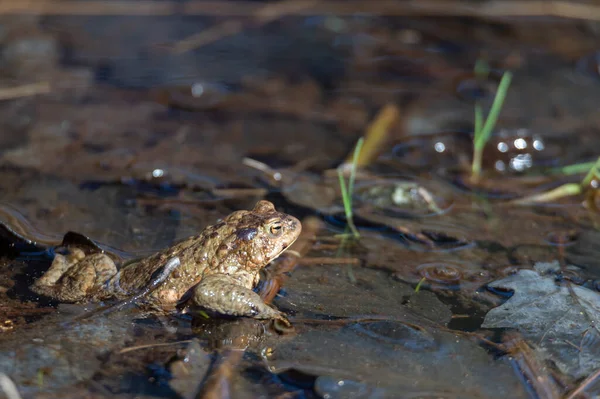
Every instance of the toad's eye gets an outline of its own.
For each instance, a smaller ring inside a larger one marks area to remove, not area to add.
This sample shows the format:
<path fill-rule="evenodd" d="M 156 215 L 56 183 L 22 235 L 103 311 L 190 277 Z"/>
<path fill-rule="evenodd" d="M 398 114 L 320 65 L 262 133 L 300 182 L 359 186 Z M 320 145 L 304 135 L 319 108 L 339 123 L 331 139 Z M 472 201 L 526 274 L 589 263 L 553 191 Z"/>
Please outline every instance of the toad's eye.
<path fill-rule="evenodd" d="M 272 236 L 279 236 L 282 232 L 282 227 L 281 223 L 274 223 L 269 227 L 269 231 Z"/>

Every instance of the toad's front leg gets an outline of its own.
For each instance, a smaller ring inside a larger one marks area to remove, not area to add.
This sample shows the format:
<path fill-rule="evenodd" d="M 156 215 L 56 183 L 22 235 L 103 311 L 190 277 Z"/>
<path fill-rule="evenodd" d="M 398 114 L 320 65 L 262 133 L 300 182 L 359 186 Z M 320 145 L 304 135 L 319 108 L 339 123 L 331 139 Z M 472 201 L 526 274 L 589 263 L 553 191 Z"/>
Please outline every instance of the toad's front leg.
<path fill-rule="evenodd" d="M 258 294 L 251 290 L 238 284 L 232 277 L 224 274 L 215 274 L 204 277 L 200 283 L 195 287 L 191 300 L 194 305 L 223 315 L 252 317 L 259 319 L 278 319 L 284 321 L 287 325 L 289 323 L 283 314 L 265 304 Z"/>

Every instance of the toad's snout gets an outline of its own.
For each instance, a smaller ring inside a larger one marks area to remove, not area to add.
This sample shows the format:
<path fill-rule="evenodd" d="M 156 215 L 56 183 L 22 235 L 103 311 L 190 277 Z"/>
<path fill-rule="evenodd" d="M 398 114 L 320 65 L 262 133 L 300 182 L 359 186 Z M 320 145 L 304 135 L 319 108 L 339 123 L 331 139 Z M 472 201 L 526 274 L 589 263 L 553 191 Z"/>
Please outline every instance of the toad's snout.
<path fill-rule="evenodd" d="M 296 238 L 300 235 L 302 228 L 301 222 L 296 218 L 288 215 L 285 222 L 286 226 L 286 232 L 290 232 L 289 233 L 292 237 Z"/>

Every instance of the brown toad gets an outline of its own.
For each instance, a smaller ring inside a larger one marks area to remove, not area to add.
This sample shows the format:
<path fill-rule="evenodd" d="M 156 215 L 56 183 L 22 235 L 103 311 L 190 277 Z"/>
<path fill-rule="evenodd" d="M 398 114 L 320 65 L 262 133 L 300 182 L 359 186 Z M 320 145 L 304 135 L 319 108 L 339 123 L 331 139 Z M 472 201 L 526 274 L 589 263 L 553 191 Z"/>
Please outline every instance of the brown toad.
<path fill-rule="evenodd" d="M 34 292 L 65 302 L 77 302 L 96 301 L 112 298 L 124 299 L 144 289 L 170 259 L 179 258 L 180 265 L 145 298 L 152 307 L 169 310 L 190 294 L 193 305 L 222 314 L 237 316 L 248 316 L 262 319 L 283 318 L 279 312 L 266 305 L 252 289 L 259 279 L 259 271 L 279 255 L 294 242 L 301 232 L 301 223 L 295 217 L 276 211 L 272 202 L 263 200 L 258 202 L 252 211 L 236 211 L 217 224 L 206 228 L 201 234 L 189 238 L 169 248 L 134 263 L 124 265 L 119 272 L 110 256 L 102 253 L 86 255 L 79 249 L 74 249 L 66 256 L 57 254 L 50 269 L 31 286 Z"/>

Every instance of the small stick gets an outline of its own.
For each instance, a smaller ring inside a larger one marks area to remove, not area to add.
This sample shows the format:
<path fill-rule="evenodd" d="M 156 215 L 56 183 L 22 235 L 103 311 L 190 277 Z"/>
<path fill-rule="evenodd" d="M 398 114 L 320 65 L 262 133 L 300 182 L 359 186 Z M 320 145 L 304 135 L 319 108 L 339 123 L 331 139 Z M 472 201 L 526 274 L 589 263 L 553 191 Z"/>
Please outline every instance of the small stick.
<path fill-rule="evenodd" d="M 339 246 L 339 242 L 338 244 L 332 244 L 316 242 L 314 246 L 314 249 L 319 250 L 337 250 Z"/>
<path fill-rule="evenodd" d="M 140 345 L 124 348 L 117 353 L 121 354 L 126 353 L 137 350 L 150 348 L 168 346 L 194 342 L 192 341 L 194 340 L 184 340 L 180 341 L 170 342 L 164 343 L 160 343 L 150 344 Z"/>
<path fill-rule="evenodd" d="M 565 399 L 574 399 L 580 394 L 597 379 L 600 375 L 600 369 L 599 369 L 591 375 L 586 378 L 573 392 L 569 394 L 569 396 Z"/>
<path fill-rule="evenodd" d="M 2 390 L 8 399 L 20 399 L 22 398 L 18 391 L 17 387 L 9 376 L 4 373 L 0 373 L 0 386 Z"/>
<path fill-rule="evenodd" d="M 7 88 L 0 88 L 0 100 L 5 100 L 32 96 L 40 94 L 45 94 L 51 92 L 51 87 L 49 82 L 40 82 L 38 83 L 27 84 L 19 86 Z"/>
<path fill-rule="evenodd" d="M 242 162 L 246 166 L 256 169 L 268 176 L 273 180 L 271 181 L 279 182 L 282 178 L 282 174 L 268 165 L 264 163 L 251 158 L 245 157 Z"/>
<path fill-rule="evenodd" d="M 212 194 L 219 196 L 224 196 L 236 198 L 246 197 L 251 196 L 255 196 L 262 197 L 268 194 L 268 190 L 263 188 L 236 188 L 238 189 L 232 188 L 216 188 L 211 190 Z"/>
<path fill-rule="evenodd" d="M 360 259 L 356 258 L 347 258 L 325 257 L 303 257 L 299 262 L 300 264 L 305 265 L 330 265 L 345 264 L 360 265 L 361 263 Z"/>
<path fill-rule="evenodd" d="M 529 383 L 531 388 L 539 398 L 557 399 L 562 396 L 557 385 L 550 374 L 548 374 L 547 369 L 540 364 L 530 346 L 521 338 L 518 335 L 515 342 L 507 342 L 506 345 L 510 346 L 508 349 L 509 358 L 510 362 L 517 371 L 522 374 L 523 378 Z"/>
<path fill-rule="evenodd" d="M 307 16 L 330 14 L 341 16 L 351 16 L 361 13 L 390 16 L 465 16 L 492 19 L 499 19 L 507 17 L 558 17 L 588 20 L 600 20 L 600 6 L 593 4 L 577 3 L 569 1 L 535 0 L 524 2 L 520 0 L 492 0 L 478 3 L 468 0 L 408 0 L 400 2 L 396 0 L 356 1 L 351 5 L 345 0 L 327 0 L 295 12 L 296 15 Z M 83 2 L 76 0 L 54 1 L 45 0 L 29 1 L 0 1 L 0 14 L 71 15 L 125 15 L 148 16 L 185 15 L 221 16 L 233 16 L 242 17 L 255 14 L 264 6 L 256 2 L 244 1 L 191 1 L 183 3 L 174 1 L 112 1 L 94 0 Z"/>
<path fill-rule="evenodd" d="M 224 37 L 231 36 L 241 32 L 244 27 L 243 21 L 239 20 L 229 20 L 209 28 L 203 31 L 193 35 L 176 43 L 173 49 L 173 53 L 177 54 L 181 54 L 186 52 L 214 42 Z M 254 12 L 254 19 L 255 25 L 260 26 L 287 15 L 294 14 L 304 9 L 314 5 L 317 1 L 313 0 L 283 0 L 276 3 L 268 3 Z"/>
<path fill-rule="evenodd" d="M 221 38 L 234 35 L 242 31 L 243 27 L 242 21 L 238 20 L 229 20 L 211 27 L 178 42 L 173 47 L 172 52 L 175 54 L 181 54 L 217 41 Z"/>

